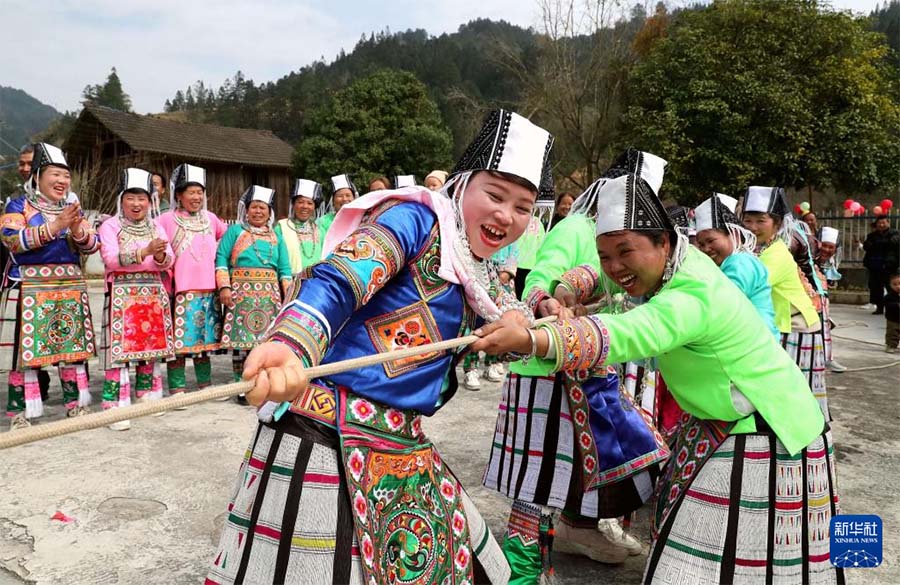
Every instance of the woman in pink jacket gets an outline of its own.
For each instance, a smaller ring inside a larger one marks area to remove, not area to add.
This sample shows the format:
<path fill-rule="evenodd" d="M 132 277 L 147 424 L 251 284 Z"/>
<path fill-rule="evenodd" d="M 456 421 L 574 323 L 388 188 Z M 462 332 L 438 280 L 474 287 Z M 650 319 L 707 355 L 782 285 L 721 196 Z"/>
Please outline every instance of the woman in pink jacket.
<path fill-rule="evenodd" d="M 174 357 L 172 318 L 168 295 L 161 277 L 174 263 L 174 255 L 162 229 L 153 216 L 158 213 L 158 202 L 151 197 L 152 184 L 149 172 L 130 167 L 123 172 L 118 199 L 118 213 L 104 222 L 99 229 L 102 244 L 101 253 L 105 266 L 106 291 L 102 324 L 101 364 L 106 374 L 103 389 L 103 409 L 130 405 L 129 363 L 136 363 L 136 394 L 139 402 L 162 398 L 161 368 L 159 361 Z M 131 427 L 128 420 L 109 425 L 112 430 L 126 430 Z"/>

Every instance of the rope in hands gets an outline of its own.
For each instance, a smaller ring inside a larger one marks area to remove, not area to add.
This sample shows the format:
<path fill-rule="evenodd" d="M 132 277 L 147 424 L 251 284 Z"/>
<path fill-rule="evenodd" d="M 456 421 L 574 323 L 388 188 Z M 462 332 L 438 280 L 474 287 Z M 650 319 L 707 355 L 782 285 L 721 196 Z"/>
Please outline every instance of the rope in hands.
<path fill-rule="evenodd" d="M 108 426 L 113 423 L 147 416 L 212 400 L 229 398 L 249 392 L 254 386 L 254 381 L 242 381 L 216 386 L 190 393 L 183 393 L 158 400 L 114 408 L 99 412 L 0 434 L 0 450 L 87 430 Z M 308 368 L 304 371 L 309 380 L 325 376 L 406 358 L 454 349 L 472 344 L 480 338 L 475 335 L 461 337 L 424 345 L 375 354 Z M 556 315 L 536 320 L 535 326 L 556 321 Z"/>

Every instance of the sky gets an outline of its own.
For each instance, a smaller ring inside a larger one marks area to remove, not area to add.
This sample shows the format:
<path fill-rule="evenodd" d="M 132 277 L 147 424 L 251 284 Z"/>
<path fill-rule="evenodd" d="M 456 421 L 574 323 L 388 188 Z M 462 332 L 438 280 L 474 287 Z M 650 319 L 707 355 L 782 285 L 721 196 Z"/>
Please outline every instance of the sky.
<path fill-rule="evenodd" d="M 81 95 L 85 85 L 103 83 L 114 65 L 137 113 L 161 112 L 166 99 L 198 80 L 215 88 L 238 70 L 257 83 L 275 80 L 317 59 L 332 60 L 342 49 L 350 52 L 362 35 L 385 30 L 424 29 L 434 35 L 456 31 L 460 25 L 476 18 L 502 19 L 524 27 L 537 27 L 541 18 L 537 0 L 390 0 L 379 2 L 363 0 L 111 0 L 46 0 L 39 2 L 0 0 L 0 20 L 3 24 L 0 39 L 0 85 L 18 88 L 61 111 L 80 109 Z M 868 13 L 880 0 L 831 0 L 834 7 Z M 642 0 L 652 7 L 656 1 Z"/>

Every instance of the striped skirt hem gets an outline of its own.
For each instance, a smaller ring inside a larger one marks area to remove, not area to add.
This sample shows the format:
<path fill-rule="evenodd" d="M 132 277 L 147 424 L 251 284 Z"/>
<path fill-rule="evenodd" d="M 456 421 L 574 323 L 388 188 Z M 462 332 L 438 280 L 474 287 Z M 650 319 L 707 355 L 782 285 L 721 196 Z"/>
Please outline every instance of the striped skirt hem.
<path fill-rule="evenodd" d="M 836 481 L 833 445 L 830 431 L 826 431 L 798 454 L 791 456 L 779 440 L 771 433 L 729 435 L 704 464 L 668 517 L 651 549 L 644 577 L 645 583 L 685 584 L 706 583 L 808 583 L 812 585 L 843 582 L 843 572 L 830 564 L 830 519 L 840 511 Z"/>
<path fill-rule="evenodd" d="M 532 504 L 551 507 L 589 518 L 605 518 L 622 516 L 639 508 L 652 496 L 658 469 L 655 461 L 633 460 L 620 469 L 606 470 L 612 473 L 628 471 L 629 477 L 585 492 L 583 485 L 572 417 L 560 375 L 554 377 L 529 377 L 509 374 L 504 385 L 490 457 L 483 478 L 483 485 L 509 498 Z"/>
<path fill-rule="evenodd" d="M 336 433 L 327 433 L 324 428 L 297 416 L 286 416 L 272 425 L 260 424 L 242 463 L 234 495 L 228 506 L 228 515 L 221 538 L 206 580 L 207 585 L 221 585 L 237 583 L 298 584 L 314 583 L 361 584 L 363 580 L 359 551 L 355 536 L 349 499 L 338 454 Z"/>
<path fill-rule="evenodd" d="M 206 585 L 227 585 L 241 583 L 282 585 L 363 584 L 364 575 L 343 465 L 339 457 L 337 432 L 304 417 L 287 413 L 277 423 L 260 423 L 242 462 L 221 538 L 206 580 Z M 475 583 L 505 583 L 509 577 L 509 568 L 501 549 L 469 496 L 463 490 L 462 500 L 469 529 Z"/>
<path fill-rule="evenodd" d="M 832 421 L 828 405 L 825 373 L 826 367 L 826 354 L 823 330 L 813 332 L 799 332 L 793 331 L 789 334 L 782 334 L 782 346 L 791 357 L 804 375 L 811 391 L 819 404 L 826 421 Z"/>

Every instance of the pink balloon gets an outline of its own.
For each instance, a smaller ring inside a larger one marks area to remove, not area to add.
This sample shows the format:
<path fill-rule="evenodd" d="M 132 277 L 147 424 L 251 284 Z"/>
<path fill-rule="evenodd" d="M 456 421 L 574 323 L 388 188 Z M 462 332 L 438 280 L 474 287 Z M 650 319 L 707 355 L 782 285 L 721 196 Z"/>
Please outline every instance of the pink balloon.
<path fill-rule="evenodd" d="M 873 213 L 876 215 L 883 215 L 883 210 L 881 206 L 877 206 L 877 204 L 873 209 Z"/>
<path fill-rule="evenodd" d="M 857 213 L 862 207 L 862 205 L 858 202 L 854 201 L 851 205 L 850 209 L 855 213 Z"/>

